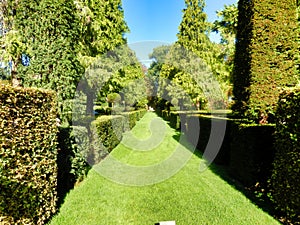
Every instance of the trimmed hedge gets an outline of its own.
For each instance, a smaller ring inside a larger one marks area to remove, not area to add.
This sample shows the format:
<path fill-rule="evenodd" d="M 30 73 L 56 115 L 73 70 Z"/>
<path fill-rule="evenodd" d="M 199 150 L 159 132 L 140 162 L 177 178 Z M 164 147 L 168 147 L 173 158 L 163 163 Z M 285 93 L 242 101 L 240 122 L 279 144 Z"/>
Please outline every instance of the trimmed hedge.
<path fill-rule="evenodd" d="M 230 164 L 229 166 L 231 175 L 248 187 L 253 186 L 258 182 L 264 187 L 267 187 L 267 180 L 271 177 L 272 164 L 274 157 L 275 151 L 273 146 L 274 140 L 273 136 L 275 129 L 275 125 L 265 125 L 249 124 L 241 123 L 233 121 L 230 128 L 231 129 L 230 140 L 231 143 L 230 148 Z"/>
<path fill-rule="evenodd" d="M 216 115 L 189 115 L 187 118 L 187 129 L 186 134 L 189 141 L 197 147 L 202 153 L 206 150 L 211 133 L 212 119 L 214 122 L 214 126 L 224 126 L 224 120 L 226 120 L 226 132 L 220 149 L 214 161 L 214 163 L 228 166 L 232 176 L 247 186 L 251 186 L 259 182 L 265 186 L 267 186 L 266 182 L 269 178 L 271 174 L 272 164 L 274 157 L 273 139 L 274 125 L 263 125 L 251 124 L 245 120 L 237 119 L 233 118 L 219 117 Z M 199 137 L 195 135 L 195 129 L 200 129 L 200 133 Z M 220 138 L 217 131 L 215 138 Z M 200 128 L 194 127 L 198 125 L 200 126 Z"/>
<path fill-rule="evenodd" d="M 92 122 L 93 118 L 88 117 L 80 120 L 73 124 L 76 126 L 68 127 L 59 127 L 59 149 L 60 149 L 58 157 L 59 174 L 58 185 L 59 195 L 60 199 L 63 199 L 65 194 L 72 188 L 77 181 L 81 181 L 87 174 L 91 166 L 97 164 L 104 158 L 118 145 L 122 138 L 122 134 L 132 128 L 140 118 L 144 116 L 147 111 L 145 110 L 137 110 L 139 111 L 125 112 L 120 115 L 110 115 L 99 116 Z"/>
<path fill-rule="evenodd" d="M 17 88 L 0 84 L 0 112 L 1 116 L 0 139 L 0 224 L 42 224 L 49 219 L 52 214 L 56 212 L 56 205 L 57 195 L 56 191 L 57 183 L 57 126 L 56 118 L 57 114 L 56 107 L 56 94 L 45 90 Z"/>
<path fill-rule="evenodd" d="M 299 143 L 300 139 L 300 88 L 283 91 L 280 97 L 276 113 L 276 122 L 275 143 L 276 153 L 273 165 L 274 165 L 270 182 L 272 191 L 272 196 L 275 203 L 282 212 L 292 219 L 297 221 L 300 223 L 300 153 L 300 147 Z"/>
<path fill-rule="evenodd" d="M 120 115 L 112 115 L 110 116 L 102 116 L 98 117 L 95 121 L 92 122 L 92 127 L 95 127 L 99 139 L 105 149 L 109 152 L 110 152 L 120 143 L 124 129 L 124 117 Z"/>
<path fill-rule="evenodd" d="M 222 164 L 227 165 L 229 164 L 230 150 L 230 139 L 229 135 L 231 126 L 230 125 L 230 120 L 225 117 L 221 117 L 206 115 L 189 115 L 186 119 L 187 128 L 186 129 L 186 133 L 188 140 L 192 143 L 202 152 L 206 151 L 207 146 L 211 133 L 212 119 L 216 127 L 224 125 L 224 120 L 226 120 L 226 131 L 225 136 L 220 149 L 214 161 L 217 164 Z M 195 129 L 200 129 L 199 137 L 195 136 Z M 201 127 L 194 127 L 198 125 Z M 220 137 L 215 137 L 218 138 Z"/>
<path fill-rule="evenodd" d="M 234 85 L 233 92 L 235 100 L 233 108 L 235 112 L 242 116 L 246 116 L 250 118 L 263 123 L 272 121 L 270 116 L 274 115 L 280 91 L 280 88 L 288 86 L 295 86 L 297 82 L 297 59 L 299 48 L 299 35 L 296 6 L 296 1 L 292 0 L 281 1 L 267 0 L 240 0 L 238 4 L 239 13 L 238 18 L 236 53 L 235 55 L 233 77 Z"/>

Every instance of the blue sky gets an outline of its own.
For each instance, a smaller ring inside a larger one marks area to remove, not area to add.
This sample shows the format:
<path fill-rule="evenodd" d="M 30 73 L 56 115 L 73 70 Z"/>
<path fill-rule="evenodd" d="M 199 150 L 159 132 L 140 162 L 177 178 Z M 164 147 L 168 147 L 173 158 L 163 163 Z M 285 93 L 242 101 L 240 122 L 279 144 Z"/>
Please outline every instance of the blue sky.
<path fill-rule="evenodd" d="M 126 35 L 129 44 L 145 41 L 160 41 L 166 43 L 171 43 L 176 41 L 177 39 L 176 35 L 178 31 L 178 28 L 182 18 L 182 9 L 185 7 L 184 0 L 123 0 L 122 2 L 125 15 L 125 19 L 131 31 L 130 33 Z M 216 12 L 217 10 L 221 10 L 225 4 L 228 5 L 237 2 L 237 0 L 206 0 L 206 5 L 205 12 L 207 13 L 209 22 L 217 19 Z M 212 35 L 211 39 L 215 41 L 219 41 L 218 35 Z"/>

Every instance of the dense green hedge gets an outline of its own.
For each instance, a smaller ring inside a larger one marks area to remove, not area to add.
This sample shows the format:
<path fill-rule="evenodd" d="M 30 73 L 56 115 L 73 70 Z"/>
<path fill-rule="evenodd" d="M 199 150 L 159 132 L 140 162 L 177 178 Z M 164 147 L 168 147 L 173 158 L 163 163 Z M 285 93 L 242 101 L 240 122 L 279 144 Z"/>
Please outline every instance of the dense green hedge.
<path fill-rule="evenodd" d="M 296 219 L 300 224 L 300 149 L 300 144 L 299 146 L 300 136 L 300 88 L 284 91 L 281 95 L 276 114 L 276 122 L 275 143 L 276 153 L 274 163 L 274 168 L 272 174 L 271 182 L 272 196 L 278 208 L 291 218 Z"/>
<path fill-rule="evenodd" d="M 229 149 L 230 142 L 229 131 L 231 127 L 229 123 L 230 121 L 225 118 L 227 117 L 221 117 L 199 114 L 201 115 L 191 115 L 187 116 L 186 121 L 186 133 L 188 140 L 192 143 L 202 152 L 206 150 L 211 133 L 212 124 L 212 120 L 214 120 L 214 126 L 221 126 L 226 124 L 226 133 L 219 151 L 214 161 L 215 163 L 220 164 L 229 164 L 229 155 L 230 147 Z M 199 137 L 195 136 L 196 132 L 194 131 L 199 128 Z M 197 127 L 194 126 L 201 126 Z M 218 138 L 220 137 L 215 137 Z"/>
<path fill-rule="evenodd" d="M 0 112 L 1 116 L 0 139 L 0 224 L 42 224 L 49 219 L 51 215 L 55 212 L 56 207 L 57 167 L 56 163 L 57 155 L 57 125 L 56 118 L 57 114 L 56 107 L 56 95 L 52 92 L 35 89 L 25 89 L 2 85 L 0 83 Z"/>
<path fill-rule="evenodd" d="M 120 115 L 111 115 L 109 116 L 104 116 L 98 117 L 94 122 L 93 120 L 92 126 L 95 126 L 97 133 L 98 137 L 103 145 L 104 148 L 109 152 L 110 152 L 118 145 L 122 138 L 122 136 L 124 129 L 124 117 Z"/>
<path fill-rule="evenodd" d="M 186 120 L 187 128 L 186 134 L 189 141 L 197 147 L 202 153 L 206 150 L 211 133 L 213 120 L 215 128 L 220 127 L 220 130 L 224 125 L 224 120 L 226 120 L 226 130 L 222 144 L 214 162 L 215 163 L 229 166 L 231 174 L 234 178 L 242 182 L 245 186 L 250 186 L 254 185 L 258 182 L 263 183 L 262 185 L 267 186 L 266 181 L 270 176 L 274 154 L 273 141 L 274 125 L 262 125 L 252 124 L 248 121 L 234 118 L 230 116 L 206 115 L 202 114 L 200 115 L 188 115 Z M 218 132 L 215 132 L 215 142 L 220 138 Z M 195 137 L 196 131 L 195 133 L 196 128 L 200 130 L 200 135 Z M 194 126 L 199 126 L 198 128 Z"/>
<path fill-rule="evenodd" d="M 241 182 L 247 186 L 252 186 L 259 182 L 261 186 L 266 187 L 267 185 L 267 181 L 270 177 L 272 168 L 272 163 L 274 159 L 274 153 L 275 151 L 273 146 L 274 140 L 273 136 L 275 129 L 275 125 L 266 125 L 248 124 L 236 122 L 231 123 L 230 146 L 230 169 L 231 175 Z"/>
<path fill-rule="evenodd" d="M 235 102 L 233 107 L 234 111 L 243 116 L 246 116 L 261 122 L 272 121 L 270 116 L 274 114 L 280 91 L 280 88 L 287 86 L 294 86 L 297 81 L 297 63 L 296 58 L 299 50 L 298 43 L 298 26 L 295 0 L 280 1 L 268 0 L 240 0 L 238 4 L 239 13 L 238 20 L 236 50 L 233 76 L 234 86 L 233 91 Z"/>
<path fill-rule="evenodd" d="M 58 183 L 59 197 L 63 198 L 66 193 L 73 187 L 74 183 L 83 179 L 86 175 L 91 166 L 98 163 L 118 145 L 122 138 L 122 134 L 134 127 L 137 121 L 144 116 L 147 111 L 145 110 L 136 110 L 138 111 L 124 112 L 119 115 L 108 115 L 98 116 L 92 123 L 90 118 L 83 119 L 74 123 L 74 126 L 68 127 L 59 127 L 59 152 L 58 156 L 59 176 Z"/>

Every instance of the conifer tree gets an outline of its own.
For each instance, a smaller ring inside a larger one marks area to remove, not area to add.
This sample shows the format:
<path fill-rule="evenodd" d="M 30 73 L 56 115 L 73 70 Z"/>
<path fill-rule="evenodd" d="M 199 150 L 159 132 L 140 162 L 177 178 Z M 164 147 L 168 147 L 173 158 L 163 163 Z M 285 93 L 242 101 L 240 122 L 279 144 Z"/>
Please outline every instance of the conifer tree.
<path fill-rule="evenodd" d="M 195 67 L 199 70 L 202 66 L 203 68 L 202 75 L 198 74 L 186 74 L 186 71 L 180 71 L 171 64 L 162 66 L 161 77 L 171 80 L 182 88 L 189 96 L 195 104 L 204 106 L 203 102 L 208 102 L 203 92 L 203 87 L 211 84 L 211 79 L 206 79 L 210 76 L 208 74 L 210 69 L 214 77 L 222 81 L 223 77 L 228 77 L 228 72 L 225 67 L 224 59 L 220 58 L 220 46 L 211 42 L 208 36 L 211 25 L 207 21 L 207 16 L 204 12 L 204 8 L 205 4 L 204 0 L 185 0 L 186 7 L 183 11 L 183 18 L 179 27 L 178 40 L 174 47 L 169 51 L 170 56 L 181 60 L 179 56 L 175 56 L 182 53 L 189 55 L 194 63 L 197 63 L 196 56 L 203 62 L 198 61 L 198 65 L 189 65 L 190 62 L 182 62 L 186 67 Z M 161 89 L 165 90 L 170 89 L 169 93 L 172 92 L 182 98 L 183 94 L 176 93 L 176 87 L 168 87 L 168 84 L 161 84 L 165 86 Z M 183 48 L 192 54 L 188 54 L 180 48 Z M 198 87 L 200 83 L 202 87 Z M 178 99 L 179 103 L 182 100 Z"/>
<path fill-rule="evenodd" d="M 238 6 L 239 10 L 238 19 L 237 35 L 236 52 L 234 62 L 234 69 L 233 73 L 234 85 L 233 91 L 235 99 L 235 103 L 233 108 L 236 114 L 247 117 L 261 123 L 267 123 L 272 121 L 278 100 L 279 94 L 281 89 L 287 86 L 295 86 L 299 77 L 297 70 L 297 64 L 299 64 L 298 51 L 299 53 L 299 24 L 297 20 L 297 8 L 296 1 L 292 0 L 286 1 L 277 1 L 267 0 L 263 1 L 255 0 L 250 1 L 246 0 L 240 0 Z"/>
<path fill-rule="evenodd" d="M 79 58 L 82 64 L 86 68 L 99 56 L 119 46 L 126 44 L 126 41 L 124 37 L 124 33 L 128 32 L 129 30 L 125 21 L 124 20 L 124 13 L 122 8 L 122 4 L 121 0 L 80 0 L 76 1 L 76 5 L 81 22 L 80 24 L 81 36 L 80 41 L 81 49 Z"/>
<path fill-rule="evenodd" d="M 32 1 L 23 0 L 19 2 L 15 1 L 13 7 L 16 12 L 14 18 L 14 25 L 20 36 L 22 41 L 26 47 L 22 53 L 22 64 L 18 63 L 18 78 L 22 81 L 22 85 L 27 86 L 31 86 L 49 89 L 56 91 L 58 96 L 60 118 L 65 122 L 70 121 L 69 114 L 70 116 L 69 100 L 72 99 L 75 93 L 77 83 L 83 74 L 83 69 L 77 58 L 79 50 L 79 44 L 80 32 L 79 27 L 80 23 L 76 13 L 76 8 L 72 0 L 60 0 L 54 1 L 50 0 Z"/>
<path fill-rule="evenodd" d="M 183 18 L 179 28 L 178 38 L 178 42 L 181 46 L 199 56 L 209 67 L 218 80 L 221 82 L 227 81 L 229 78 L 229 73 L 226 68 L 223 56 L 224 56 L 222 48 L 219 44 L 214 43 L 210 41 L 209 36 L 211 29 L 212 25 L 207 20 L 207 14 L 204 12 L 205 2 L 204 0 L 185 0 L 186 7 L 183 11 Z"/>
<path fill-rule="evenodd" d="M 207 34 L 209 30 L 209 24 L 207 21 L 207 16 L 204 12 L 205 3 L 204 0 L 185 0 L 186 7 L 183 11 L 183 18 L 179 27 L 179 32 L 177 36 L 178 38 L 178 43 L 185 48 L 197 54 L 198 53 L 200 57 L 206 58 L 206 54 L 209 52 L 210 48 L 208 43 L 210 42 Z"/>

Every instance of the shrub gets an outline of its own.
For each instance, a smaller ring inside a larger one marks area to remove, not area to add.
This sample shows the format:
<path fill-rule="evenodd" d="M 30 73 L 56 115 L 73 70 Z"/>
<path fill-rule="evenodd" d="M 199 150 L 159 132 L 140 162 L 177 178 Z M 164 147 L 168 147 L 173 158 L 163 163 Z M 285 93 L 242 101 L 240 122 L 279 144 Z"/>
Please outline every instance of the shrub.
<path fill-rule="evenodd" d="M 111 93 L 107 95 L 107 102 L 110 103 L 119 103 L 121 100 L 121 96 L 117 93 Z"/>
<path fill-rule="evenodd" d="M 227 124 L 225 136 L 219 151 L 214 160 L 215 163 L 220 164 L 229 164 L 229 154 L 230 148 L 229 150 L 230 136 L 230 126 L 229 122 L 226 118 L 207 115 L 188 115 L 186 118 L 186 134 L 189 141 L 194 145 L 202 152 L 203 152 L 208 148 L 208 143 L 211 135 L 212 123 L 213 120 L 214 126 L 221 128 L 219 130 L 221 131 L 223 126 Z M 217 133 L 218 136 L 214 138 L 221 138 Z M 217 140 L 213 140 L 214 142 Z M 210 143 L 209 147 L 211 147 Z"/>
<path fill-rule="evenodd" d="M 286 86 L 294 86 L 297 81 L 297 62 L 296 57 L 298 54 L 298 27 L 296 7 L 296 1 L 292 0 L 284 1 L 276 1 L 276 3 L 272 0 L 240 0 L 238 6 L 239 11 L 238 20 L 236 50 L 233 75 L 234 86 L 233 91 L 235 102 L 233 108 L 236 113 L 265 123 L 270 115 L 274 114 L 279 95 L 279 89 Z"/>
<path fill-rule="evenodd" d="M 71 173 L 72 167 L 72 162 L 71 158 L 74 156 L 73 150 L 76 146 L 75 139 L 71 138 L 72 128 L 70 127 L 61 127 L 63 126 L 59 127 L 58 138 L 58 149 L 57 164 L 58 168 L 57 183 L 58 200 L 59 204 L 62 203 L 65 196 L 68 191 L 73 188 L 76 181 L 76 179 L 75 175 Z"/>
<path fill-rule="evenodd" d="M 122 138 L 123 132 L 130 130 L 129 125 L 126 127 L 126 119 L 130 119 L 132 128 L 139 118 L 143 117 L 147 111 L 145 110 L 138 110 L 140 111 L 128 112 L 130 113 L 125 112 L 120 115 L 111 115 L 99 116 L 95 121 L 91 122 L 94 119 L 90 117 L 83 118 L 75 122 L 73 127 L 59 127 L 59 132 L 58 139 L 59 143 L 58 166 L 58 192 L 60 200 L 62 200 L 67 192 L 72 189 L 75 183 L 82 180 L 87 174 L 90 168 L 101 161 L 112 149 L 118 145 Z"/>
<path fill-rule="evenodd" d="M 57 114 L 56 107 L 56 95 L 52 92 L 46 90 L 14 88 L 10 86 L 0 85 L 0 112 L 1 116 L 0 137 L 0 188 L 1 192 L 0 199 L 0 224 L 42 224 L 49 219 L 52 214 L 55 213 L 57 196 L 56 190 L 57 186 L 57 167 L 56 163 L 57 155 L 57 126 L 56 118 Z"/>
<path fill-rule="evenodd" d="M 138 120 L 145 115 L 146 110 L 136 110 L 138 111 L 126 112 L 119 114 L 122 115 L 124 118 L 124 131 L 128 131 L 132 129 L 135 125 Z"/>
<path fill-rule="evenodd" d="M 213 142 L 217 142 L 224 135 L 223 140 L 217 155 L 214 159 L 214 163 L 230 166 L 229 167 L 231 174 L 236 179 L 242 182 L 245 186 L 250 186 L 259 182 L 266 186 L 265 182 L 270 176 L 271 167 L 274 157 L 273 141 L 274 125 L 263 125 L 251 124 L 246 120 L 237 119 L 230 116 L 226 119 L 225 115 L 221 116 L 215 115 L 202 114 L 200 115 L 187 115 L 186 121 L 187 127 L 186 133 L 188 140 L 202 152 L 213 146 Z M 225 134 L 220 133 L 221 129 L 223 129 L 225 124 L 226 122 L 226 129 Z M 212 134 L 212 122 L 217 130 Z M 214 135 L 213 139 L 210 140 L 210 135 Z M 209 141 L 212 141 L 209 145 Z"/>
<path fill-rule="evenodd" d="M 119 115 L 114 115 L 109 116 L 103 116 L 99 117 L 94 121 L 92 123 L 92 127 L 93 125 L 96 129 L 97 134 L 100 141 L 108 152 L 110 152 L 118 145 L 122 138 L 123 129 L 124 123 L 124 117 Z"/>
<path fill-rule="evenodd" d="M 273 199 L 279 209 L 289 217 L 300 222 L 300 182 L 299 184 L 300 176 L 300 147 L 299 143 L 300 137 L 300 90 L 298 87 L 297 89 L 287 90 L 281 93 L 276 113 L 276 122 L 275 143 L 276 153 L 273 165 L 274 166 L 270 181 Z"/>
<path fill-rule="evenodd" d="M 183 115 L 177 112 L 173 112 L 171 111 L 169 115 L 170 122 L 170 126 L 175 129 L 176 129 L 176 130 L 181 128 L 181 120 L 180 118 L 185 115 Z"/>
<path fill-rule="evenodd" d="M 98 154 L 104 151 L 110 152 L 119 144 L 122 138 L 122 134 L 127 131 L 131 130 L 135 125 L 138 120 L 144 116 L 147 111 L 145 110 L 140 110 L 136 111 L 128 112 L 123 112 L 119 115 L 102 116 L 98 117 L 95 121 L 92 122 L 92 132 L 95 131 L 93 140 L 97 140 L 99 137 L 100 143 L 95 143 L 95 145 L 101 148 L 95 151 L 96 159 Z"/>
<path fill-rule="evenodd" d="M 272 168 L 272 163 L 274 159 L 274 151 L 273 144 L 274 140 L 273 136 L 275 128 L 274 124 L 265 125 L 251 124 L 247 124 L 243 122 L 239 122 L 234 121 L 231 125 L 230 156 L 230 171 L 233 176 L 247 186 L 253 186 L 258 182 L 264 187 L 268 186 L 266 182 L 270 177 Z"/>

